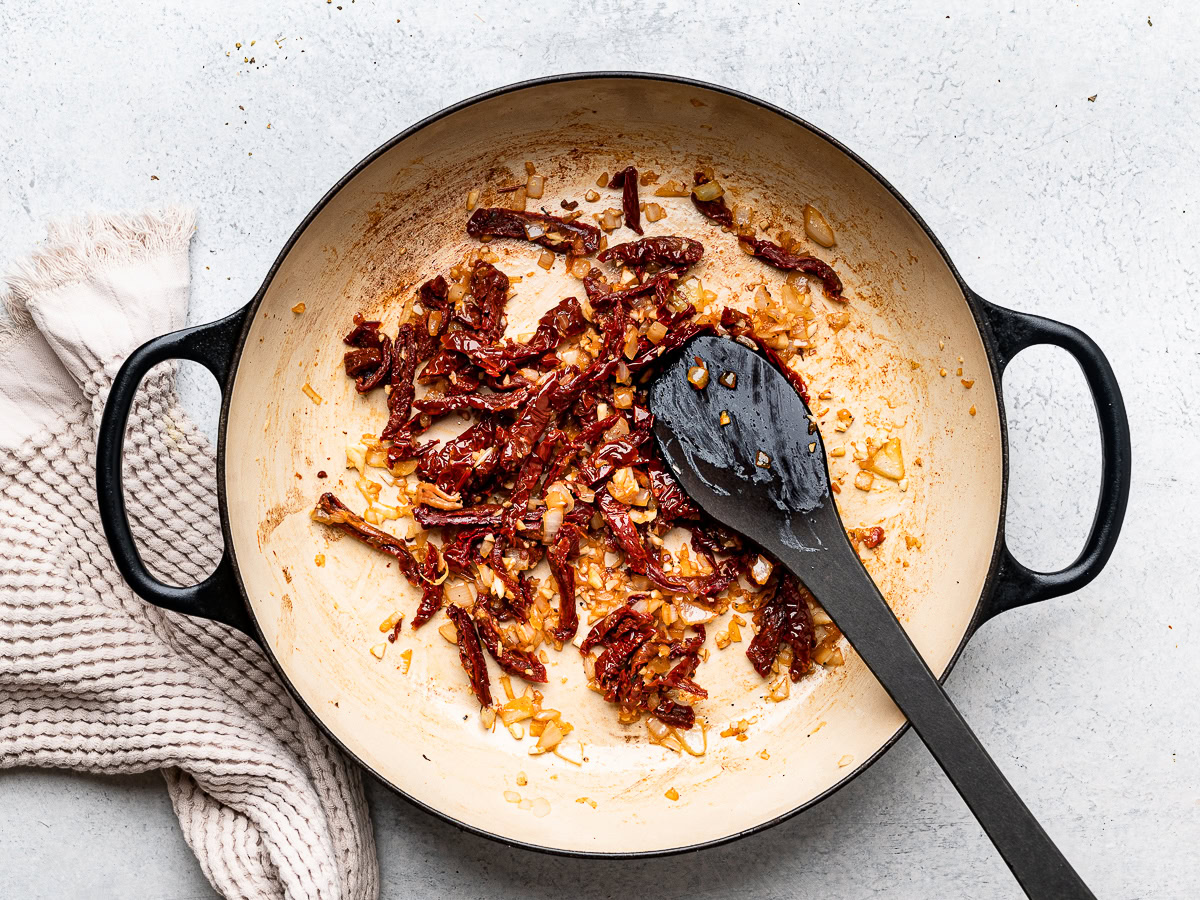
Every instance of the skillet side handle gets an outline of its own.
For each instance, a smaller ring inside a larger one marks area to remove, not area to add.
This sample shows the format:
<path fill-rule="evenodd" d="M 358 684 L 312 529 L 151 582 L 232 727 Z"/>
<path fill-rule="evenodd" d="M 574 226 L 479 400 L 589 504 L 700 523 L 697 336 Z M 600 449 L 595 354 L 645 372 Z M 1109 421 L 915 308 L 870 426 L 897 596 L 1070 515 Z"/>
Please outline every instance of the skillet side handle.
<path fill-rule="evenodd" d="M 976 296 L 988 319 L 998 348 L 1001 372 L 1021 350 L 1040 343 L 1060 347 L 1072 355 L 1081 368 L 1095 405 L 1101 437 L 1101 473 L 1099 498 L 1095 516 L 1083 550 L 1069 566 L 1050 573 L 1034 571 L 1017 561 L 1004 543 L 996 588 L 979 621 L 985 621 L 1005 610 L 1079 590 L 1093 580 L 1103 568 L 1113 552 L 1127 508 L 1131 479 L 1131 438 L 1129 422 L 1113 369 L 1098 345 L 1081 330 L 1056 321 L 994 305 Z"/>
<path fill-rule="evenodd" d="M 109 547 L 121 575 L 140 597 L 159 607 L 192 616 L 212 619 L 232 626 L 258 640 L 235 579 L 228 546 L 224 549 L 219 565 L 203 582 L 183 587 L 165 584 L 150 573 L 138 553 L 127 516 L 122 477 L 123 449 L 127 421 L 136 391 L 146 373 L 158 363 L 171 359 L 187 359 L 204 365 L 216 377 L 224 395 L 230 388 L 229 379 L 232 354 L 249 308 L 245 307 L 222 320 L 155 338 L 132 352 L 114 379 L 102 416 L 97 447 L 97 491 L 100 516 Z"/>

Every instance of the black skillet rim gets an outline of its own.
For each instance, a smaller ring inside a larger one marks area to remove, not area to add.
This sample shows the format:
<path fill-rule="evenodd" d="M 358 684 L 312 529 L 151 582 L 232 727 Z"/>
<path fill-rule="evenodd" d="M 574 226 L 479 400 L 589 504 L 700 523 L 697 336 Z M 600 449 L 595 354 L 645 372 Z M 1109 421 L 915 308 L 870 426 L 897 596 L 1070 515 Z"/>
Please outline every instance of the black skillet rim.
<path fill-rule="evenodd" d="M 972 618 L 939 680 L 944 682 L 968 642 L 985 619 L 986 601 L 995 592 L 1004 544 L 1009 471 L 1009 449 L 997 345 L 980 300 L 965 282 L 943 246 L 912 205 L 877 170 L 835 138 L 791 112 L 738 90 L 686 77 L 640 72 L 600 71 L 555 75 L 522 81 L 481 93 L 439 110 L 389 139 L 356 164 L 323 196 L 292 233 L 277 256 L 252 300 L 246 305 L 244 321 L 231 354 L 218 425 L 217 473 L 218 506 L 222 533 L 238 588 L 261 647 L 293 697 L 329 738 L 360 767 L 414 806 L 464 831 L 508 846 L 562 857 L 625 860 L 666 857 L 719 846 L 768 830 L 816 805 L 856 779 L 890 749 L 910 726 L 907 721 L 875 752 L 834 785 L 790 811 L 746 829 L 708 841 L 673 848 L 642 851 L 606 852 L 555 848 L 517 840 L 466 823 L 411 796 L 355 755 L 314 711 L 294 687 L 262 633 L 242 579 L 235 552 L 227 512 L 225 453 L 226 433 L 232 388 L 251 324 L 274 277 L 299 238 L 335 195 L 376 159 L 427 126 L 475 104 L 526 89 L 567 82 L 607 79 L 627 79 L 664 82 L 719 93 L 757 106 L 802 127 L 845 154 L 895 197 L 933 244 L 954 277 L 972 313 L 986 351 L 996 391 L 1000 426 L 1002 466 L 1001 495 L 996 539 L 984 584 Z"/>

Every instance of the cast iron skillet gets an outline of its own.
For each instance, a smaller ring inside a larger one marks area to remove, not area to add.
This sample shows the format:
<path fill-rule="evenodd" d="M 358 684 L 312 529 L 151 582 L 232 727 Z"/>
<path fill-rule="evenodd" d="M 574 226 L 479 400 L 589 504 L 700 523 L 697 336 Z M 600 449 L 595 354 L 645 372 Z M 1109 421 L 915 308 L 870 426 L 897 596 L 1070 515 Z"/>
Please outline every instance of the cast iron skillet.
<path fill-rule="evenodd" d="M 484 94 L 443 110 L 396 136 L 357 165 L 318 203 L 288 240 L 250 304 L 216 323 L 191 328 L 150 341 L 130 355 L 114 381 L 101 424 L 97 461 L 97 483 L 102 522 L 118 567 L 132 588 L 148 601 L 166 609 L 213 619 L 237 627 L 261 643 L 278 669 L 279 662 L 251 613 L 233 553 L 225 484 L 227 429 L 234 378 L 253 319 L 285 258 L 315 218 L 352 179 L 383 154 L 418 132 L 471 105 L 533 87 L 589 79 L 640 79 L 683 85 L 727 95 L 769 111 L 813 133 L 852 159 L 892 194 L 918 223 L 951 270 L 969 305 L 987 353 L 999 412 L 1003 467 L 999 530 L 987 578 L 973 618 L 944 672 L 953 666 L 967 639 L 987 620 L 1005 610 L 1079 590 L 1097 576 L 1113 552 L 1128 500 L 1131 460 L 1129 425 L 1112 368 L 1096 344 L 1079 329 L 1040 317 L 993 306 L 970 290 L 962 281 L 937 240 L 908 203 L 873 169 L 837 141 L 790 113 L 743 94 L 720 87 L 673 77 L 632 73 L 587 73 L 524 82 Z M 138 384 L 152 366 L 169 359 L 189 359 L 208 367 L 222 387 L 223 396 L 218 447 L 218 488 L 226 550 L 216 570 L 200 584 L 184 587 L 166 585 L 152 576 L 140 561 L 127 520 L 121 481 L 123 430 Z M 1096 406 L 1102 441 L 1102 468 L 1097 513 L 1081 554 L 1073 563 L 1055 573 L 1036 572 L 1016 561 L 1004 542 L 1004 505 L 1007 493 L 1008 455 L 1000 384 L 1003 371 L 1018 352 L 1039 343 L 1064 348 L 1080 365 Z M 877 752 L 829 789 L 787 813 L 732 834 L 689 846 L 643 852 L 601 853 L 557 850 L 473 826 L 412 797 L 381 775 L 381 779 L 419 806 L 461 827 L 507 844 L 574 855 L 629 857 L 679 852 L 720 844 L 764 829 L 813 805 L 864 770 L 904 732 L 902 727 Z M 322 723 L 333 740 L 346 747 L 334 732 Z M 317 721 L 322 719 L 296 694 Z"/>

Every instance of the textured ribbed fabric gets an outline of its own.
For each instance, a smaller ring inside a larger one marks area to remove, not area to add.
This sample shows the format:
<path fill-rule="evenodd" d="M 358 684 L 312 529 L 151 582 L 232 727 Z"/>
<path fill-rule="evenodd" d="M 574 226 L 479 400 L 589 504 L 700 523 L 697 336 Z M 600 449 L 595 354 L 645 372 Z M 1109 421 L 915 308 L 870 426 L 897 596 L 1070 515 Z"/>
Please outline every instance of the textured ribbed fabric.
<path fill-rule="evenodd" d="M 112 377 L 132 348 L 154 336 L 183 326 L 187 306 L 189 241 L 194 229 L 191 213 L 172 209 L 162 214 L 93 218 L 53 228 L 41 249 L 8 277 L 4 300 L 11 319 L 0 332 L 0 766 L 62 767 L 107 774 L 161 769 L 184 835 L 213 887 L 227 898 L 309 898 L 361 900 L 378 897 L 378 864 L 358 770 L 325 739 L 292 700 L 255 644 L 231 628 L 158 610 L 133 595 L 112 564 L 96 510 L 94 460 L 98 422 Z M 126 441 L 125 490 L 131 521 L 148 567 L 165 580 L 186 584 L 203 578 L 220 557 L 213 451 L 178 407 L 172 367 L 162 365 L 144 381 L 130 417 Z"/>

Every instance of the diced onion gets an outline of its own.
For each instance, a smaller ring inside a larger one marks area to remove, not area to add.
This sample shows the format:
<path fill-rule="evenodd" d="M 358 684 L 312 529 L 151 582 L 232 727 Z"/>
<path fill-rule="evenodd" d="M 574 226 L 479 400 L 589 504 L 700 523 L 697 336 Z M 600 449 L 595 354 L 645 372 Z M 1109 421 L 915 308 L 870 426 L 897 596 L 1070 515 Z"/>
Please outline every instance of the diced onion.
<path fill-rule="evenodd" d="M 770 577 L 773 567 L 771 563 L 763 556 L 760 553 L 755 559 L 750 572 L 752 579 L 759 585 L 764 585 Z"/>
<path fill-rule="evenodd" d="M 667 327 L 660 322 L 655 321 L 646 329 L 646 337 L 652 343 L 657 345 L 665 338 L 668 332 Z"/>
<path fill-rule="evenodd" d="M 556 721 L 550 720 L 546 725 L 537 743 L 537 749 L 544 752 L 552 750 L 561 742 L 565 735 Z"/>
<path fill-rule="evenodd" d="M 769 687 L 768 698 L 774 702 L 779 702 L 788 698 L 790 691 L 790 680 L 787 675 L 783 675 Z"/>
<path fill-rule="evenodd" d="M 475 591 L 472 584 L 459 579 L 457 579 L 448 583 L 445 592 L 447 601 L 456 606 L 469 608 L 475 603 Z"/>
<path fill-rule="evenodd" d="M 898 481 L 904 477 L 905 471 L 900 440 L 896 438 L 891 438 L 874 451 L 867 461 L 864 468 L 874 473 L 893 480 Z"/>
<path fill-rule="evenodd" d="M 559 530 L 563 522 L 564 514 L 562 508 L 548 508 L 543 515 L 543 539 L 548 542 L 553 539 Z"/>
<path fill-rule="evenodd" d="M 624 418 L 620 418 L 605 434 L 605 439 L 610 440 L 621 437 L 629 434 L 629 427 L 627 422 Z"/>
<path fill-rule="evenodd" d="M 716 612 L 685 600 L 679 600 L 675 607 L 681 620 L 689 625 L 703 624 L 714 620 L 718 616 Z"/>
<path fill-rule="evenodd" d="M 667 197 L 686 197 L 690 192 L 687 186 L 679 181 L 671 180 L 654 191 L 654 196 Z"/>
<path fill-rule="evenodd" d="M 652 740 L 656 742 L 663 742 L 670 734 L 670 727 L 655 717 L 651 716 L 646 721 L 648 731 Z"/>
<path fill-rule="evenodd" d="M 544 186 L 544 176 L 536 174 L 531 174 L 528 178 L 526 184 L 526 194 L 528 198 L 539 199 L 543 196 Z"/>
<path fill-rule="evenodd" d="M 709 379 L 709 374 L 705 365 L 696 365 L 688 369 L 687 378 L 688 382 L 694 387 L 701 390 L 707 386 Z"/>
<path fill-rule="evenodd" d="M 810 205 L 806 205 L 803 210 L 803 216 L 805 231 L 809 238 L 821 246 L 827 248 L 833 247 L 835 243 L 835 237 L 832 229 L 819 210 Z"/>
<path fill-rule="evenodd" d="M 693 188 L 692 192 L 696 199 L 703 202 L 713 201 L 722 196 L 724 192 L 720 184 L 714 180 L 706 182 Z"/>
<path fill-rule="evenodd" d="M 414 505 L 424 505 L 443 510 L 452 510 L 464 508 L 460 493 L 448 494 L 436 485 L 426 482 L 420 482 L 417 487 L 413 499 Z"/>

